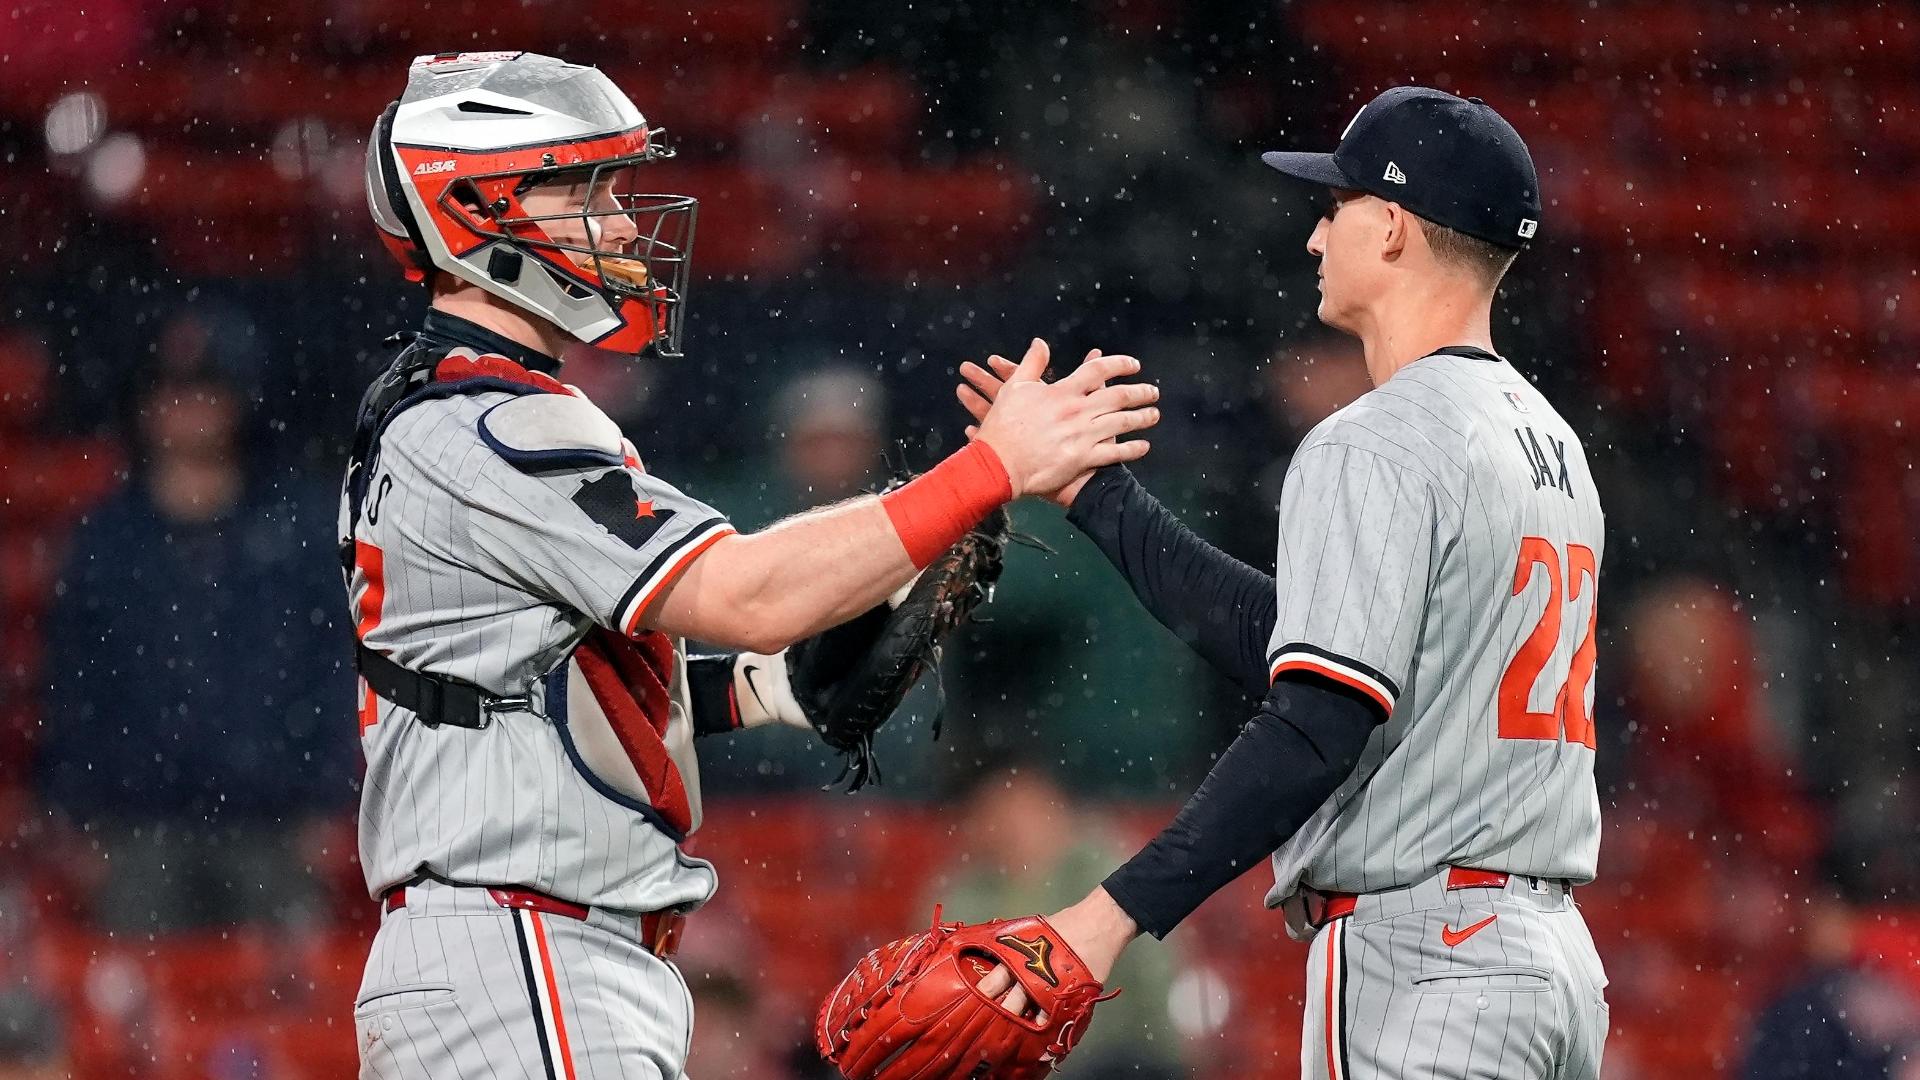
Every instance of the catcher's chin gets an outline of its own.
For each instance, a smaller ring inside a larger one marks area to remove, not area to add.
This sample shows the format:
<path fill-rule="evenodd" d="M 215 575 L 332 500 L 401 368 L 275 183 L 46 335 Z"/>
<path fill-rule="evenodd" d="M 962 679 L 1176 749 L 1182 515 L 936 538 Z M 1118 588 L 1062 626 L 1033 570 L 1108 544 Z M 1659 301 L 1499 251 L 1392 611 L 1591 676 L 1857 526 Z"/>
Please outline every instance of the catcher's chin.
<path fill-rule="evenodd" d="M 1095 1005 L 1110 998 L 1081 959 L 1044 917 L 1037 915 L 978 924 L 942 923 L 936 908 L 932 928 L 879 947 L 866 955 L 823 1002 L 815 1026 L 816 1049 L 848 1080 L 887 1080 L 994 1077 L 1000 1080 L 1028 1080 L 1046 1076 L 1082 1037 Z M 980 989 L 981 981 L 1002 968 L 1019 994 L 994 995 Z M 1002 1002 L 1009 998 L 1019 1004 L 1016 1012 Z"/>

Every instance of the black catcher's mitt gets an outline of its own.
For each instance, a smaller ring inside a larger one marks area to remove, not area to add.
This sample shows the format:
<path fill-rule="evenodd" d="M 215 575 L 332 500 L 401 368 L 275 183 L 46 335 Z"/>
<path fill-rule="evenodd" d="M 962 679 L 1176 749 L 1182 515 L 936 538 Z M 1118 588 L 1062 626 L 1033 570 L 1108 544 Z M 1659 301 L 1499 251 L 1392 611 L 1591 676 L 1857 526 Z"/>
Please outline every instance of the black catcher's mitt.
<path fill-rule="evenodd" d="M 849 792 L 880 779 L 871 741 L 928 667 L 938 668 L 943 641 L 989 598 L 1002 570 L 1006 546 L 1013 535 L 1005 507 L 995 510 L 919 574 L 898 606 L 883 604 L 854 619 L 790 647 L 786 655 L 793 694 L 824 741 L 848 758 L 836 783 L 846 779 Z"/>

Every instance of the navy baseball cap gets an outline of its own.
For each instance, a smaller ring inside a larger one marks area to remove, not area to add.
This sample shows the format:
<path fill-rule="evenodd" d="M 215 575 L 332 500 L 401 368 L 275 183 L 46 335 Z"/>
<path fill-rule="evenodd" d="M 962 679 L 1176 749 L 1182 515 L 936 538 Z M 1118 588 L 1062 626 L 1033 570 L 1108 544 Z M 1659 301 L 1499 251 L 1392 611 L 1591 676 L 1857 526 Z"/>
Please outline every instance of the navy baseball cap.
<path fill-rule="evenodd" d="M 1405 86 L 1386 90 L 1354 115 L 1333 153 L 1269 152 L 1262 155 L 1263 162 L 1293 177 L 1329 187 L 1363 191 L 1401 205 L 1419 217 L 1503 247 L 1520 249 L 1535 235 L 1542 215 L 1537 174 L 1526 146 L 1512 126 L 1480 98 L 1463 98 L 1427 87 Z"/>

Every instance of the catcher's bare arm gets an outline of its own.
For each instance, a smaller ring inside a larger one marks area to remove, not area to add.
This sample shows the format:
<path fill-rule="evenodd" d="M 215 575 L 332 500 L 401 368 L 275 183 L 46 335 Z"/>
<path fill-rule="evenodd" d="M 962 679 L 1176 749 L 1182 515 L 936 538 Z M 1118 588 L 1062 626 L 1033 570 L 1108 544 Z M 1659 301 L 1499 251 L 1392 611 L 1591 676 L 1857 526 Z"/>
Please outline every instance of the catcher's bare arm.
<path fill-rule="evenodd" d="M 1115 442 L 1116 436 L 1148 428 L 1158 421 L 1157 388 L 1147 384 L 1106 385 L 1110 379 L 1139 371 L 1138 360 L 1124 356 L 1098 356 L 1056 383 L 1041 382 L 1049 352 L 1037 338 L 982 425 L 978 439 L 914 482 L 884 496 L 862 498 L 794 517 L 757 534 L 726 537 L 703 553 L 641 618 L 641 625 L 728 647 L 771 653 L 876 606 L 995 507 L 1026 492 L 1055 490 L 1074 476 L 1102 465 L 1137 459 L 1148 450 L 1145 441 Z"/>
<path fill-rule="evenodd" d="M 731 537 L 716 544 L 686 570 L 659 602 L 656 614 L 642 621 L 655 629 L 728 647 L 764 653 L 776 653 L 798 640 L 868 610 L 911 578 L 916 569 L 878 497 L 866 497 L 792 517 L 760 533 Z M 1002 501 L 989 490 L 979 497 L 989 507 Z"/>

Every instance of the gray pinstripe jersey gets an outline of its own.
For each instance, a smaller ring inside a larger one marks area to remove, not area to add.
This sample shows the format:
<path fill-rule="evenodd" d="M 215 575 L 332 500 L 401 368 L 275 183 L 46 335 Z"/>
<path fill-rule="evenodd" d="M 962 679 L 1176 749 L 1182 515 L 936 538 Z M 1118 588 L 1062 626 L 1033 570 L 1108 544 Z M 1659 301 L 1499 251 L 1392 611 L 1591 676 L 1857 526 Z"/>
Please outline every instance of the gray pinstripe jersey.
<path fill-rule="evenodd" d="M 355 540 L 359 556 L 348 590 L 362 640 L 407 668 L 463 679 L 501 696 L 534 692 L 530 707 L 499 710 L 486 728 L 426 727 L 409 711 L 362 690 L 362 745 L 368 762 L 360 809 L 360 855 L 373 895 L 424 870 L 457 882 L 521 885 L 572 901 L 615 909 L 647 911 L 704 901 L 716 886 L 712 865 L 684 855 L 641 804 L 587 770 L 596 750 L 543 716 L 565 685 L 563 664 L 594 623 L 629 633 L 645 605 L 700 546 L 731 530 L 720 514 L 632 464 L 524 471 L 504 458 L 482 433 L 482 418 L 491 408 L 519 399 L 498 391 L 425 401 L 401 412 L 384 433 Z M 694 821 L 699 820 L 698 782 L 689 741 L 684 654 L 675 642 L 666 745 L 685 781 Z M 631 511 L 636 523 L 616 536 L 587 509 L 601 495 Z M 560 669 L 562 687 L 544 694 L 541 676 Z"/>
<path fill-rule="evenodd" d="M 1304 884 L 1326 891 L 1364 893 L 1413 884 L 1448 864 L 1584 882 L 1594 877 L 1600 833 L 1591 733 L 1594 610 L 1603 540 L 1603 516 L 1580 441 L 1549 403 L 1504 360 L 1440 353 L 1418 360 L 1317 427 L 1301 445 L 1283 485 L 1276 577 L 1279 607 L 1268 659 L 1274 674 L 1300 669 L 1339 681 L 1388 710 L 1354 774 L 1274 856 L 1276 906 Z"/>

